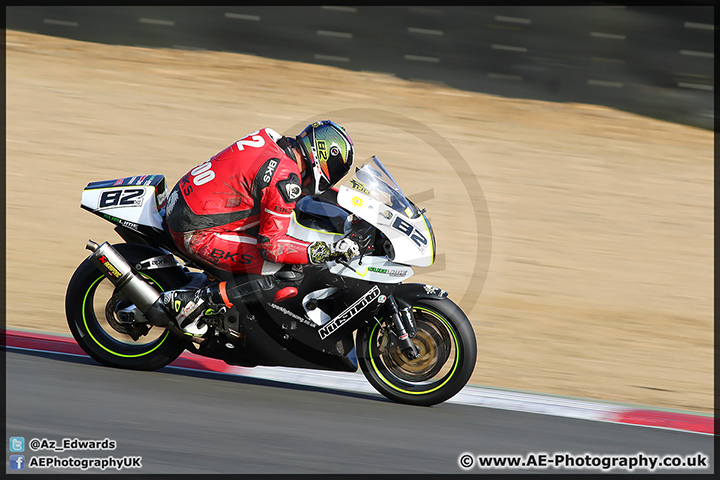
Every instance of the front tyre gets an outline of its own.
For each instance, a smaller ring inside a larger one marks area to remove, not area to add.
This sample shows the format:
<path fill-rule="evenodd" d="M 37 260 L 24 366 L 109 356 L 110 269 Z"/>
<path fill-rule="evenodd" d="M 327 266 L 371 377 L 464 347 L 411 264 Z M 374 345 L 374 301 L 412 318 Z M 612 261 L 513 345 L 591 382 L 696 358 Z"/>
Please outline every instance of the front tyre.
<path fill-rule="evenodd" d="M 122 321 L 119 314 L 123 309 L 132 308 L 132 303 L 120 292 L 113 285 L 91 262 L 88 258 L 80 264 L 69 283 L 66 295 L 66 315 L 69 327 L 75 340 L 88 355 L 103 365 L 120 368 L 140 370 L 155 370 L 161 368 L 176 359 L 184 351 L 184 342 L 165 329 L 142 322 L 136 326 L 146 333 L 135 340 L 127 332 L 133 325 Z M 174 268 L 152 270 L 150 275 L 143 275 L 144 279 L 159 291 L 175 288 L 184 282 L 185 274 L 179 266 Z M 153 248 L 136 244 L 118 244 L 113 246 L 131 265 L 163 253 Z"/>
<path fill-rule="evenodd" d="M 376 390 L 386 397 L 396 402 L 424 406 L 434 405 L 445 401 L 457 394 L 467 383 L 474 369 L 476 358 L 476 340 L 470 321 L 455 303 L 446 299 L 415 299 L 412 309 L 416 322 L 417 334 L 412 340 L 420 351 L 420 358 L 410 361 L 396 345 L 391 345 L 387 331 L 381 324 L 370 325 L 358 333 L 358 361 L 363 373 Z"/>

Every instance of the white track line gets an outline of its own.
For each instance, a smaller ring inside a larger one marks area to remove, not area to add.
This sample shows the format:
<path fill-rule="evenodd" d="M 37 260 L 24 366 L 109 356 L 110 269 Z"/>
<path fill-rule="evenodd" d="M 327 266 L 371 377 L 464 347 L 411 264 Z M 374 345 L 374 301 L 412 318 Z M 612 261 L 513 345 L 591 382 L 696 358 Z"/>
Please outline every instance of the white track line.
<path fill-rule="evenodd" d="M 167 26 L 175 26 L 175 21 L 156 19 L 144 18 L 140 18 L 139 21 L 141 23 L 156 25 Z"/>
<path fill-rule="evenodd" d="M 495 16 L 495 20 L 501 22 L 513 23 L 526 24 L 530 24 L 532 20 L 525 18 L 515 17 L 501 16 L 497 15 L 499 16 Z"/>
<path fill-rule="evenodd" d="M 65 26 L 74 27 L 78 27 L 79 23 L 75 22 L 58 20 L 50 19 L 43 19 L 43 23 L 53 25 Z"/>
<path fill-rule="evenodd" d="M 224 18 L 229 18 L 242 20 L 255 21 L 260 21 L 261 17 L 257 15 L 241 14 L 231 13 L 229 12 L 224 14 Z"/>

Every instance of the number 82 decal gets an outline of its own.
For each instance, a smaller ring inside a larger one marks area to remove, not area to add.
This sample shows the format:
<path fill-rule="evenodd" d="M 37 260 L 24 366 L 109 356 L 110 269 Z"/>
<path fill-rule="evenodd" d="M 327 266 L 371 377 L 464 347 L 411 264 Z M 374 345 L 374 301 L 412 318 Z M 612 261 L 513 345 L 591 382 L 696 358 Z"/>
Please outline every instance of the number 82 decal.
<path fill-rule="evenodd" d="M 397 216 L 392 224 L 392 227 L 410 237 L 410 238 L 423 252 L 427 244 L 427 240 L 425 236 L 412 225 L 408 222 Z"/>
<path fill-rule="evenodd" d="M 99 199 L 98 209 L 113 207 L 132 207 L 142 205 L 143 200 L 142 199 L 145 190 L 140 188 L 133 188 L 129 189 L 116 189 L 103 191 Z"/>

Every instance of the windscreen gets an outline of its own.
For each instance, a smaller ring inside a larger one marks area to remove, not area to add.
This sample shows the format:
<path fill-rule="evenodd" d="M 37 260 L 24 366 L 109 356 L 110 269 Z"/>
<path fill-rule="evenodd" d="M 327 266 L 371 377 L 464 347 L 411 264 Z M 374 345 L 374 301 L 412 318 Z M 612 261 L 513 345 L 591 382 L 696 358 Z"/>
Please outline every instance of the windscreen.
<path fill-rule="evenodd" d="M 407 199 L 391 175 L 377 157 L 373 156 L 357 169 L 355 173 L 344 185 L 349 188 L 357 190 L 386 205 L 396 211 L 401 212 L 409 218 L 415 218 L 421 214 L 416 207 L 411 203 Z"/>

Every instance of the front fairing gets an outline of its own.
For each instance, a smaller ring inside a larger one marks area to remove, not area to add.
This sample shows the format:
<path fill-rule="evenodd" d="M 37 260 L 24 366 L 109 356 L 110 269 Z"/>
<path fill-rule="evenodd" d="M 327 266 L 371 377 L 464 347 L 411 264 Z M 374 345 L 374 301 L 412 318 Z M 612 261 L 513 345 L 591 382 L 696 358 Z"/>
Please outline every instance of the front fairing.
<path fill-rule="evenodd" d="M 431 225 L 424 213 L 407 199 L 391 175 L 377 157 L 373 156 L 357 169 L 354 175 L 338 188 L 338 204 L 342 207 L 371 224 L 384 233 L 392 244 L 394 253 L 392 261 L 396 263 L 424 267 L 432 265 L 435 257 L 435 240 Z"/>

